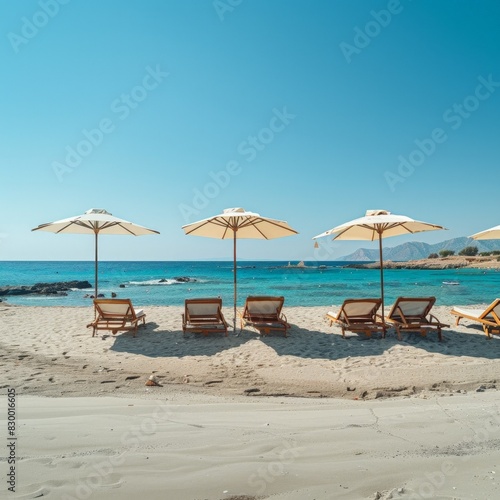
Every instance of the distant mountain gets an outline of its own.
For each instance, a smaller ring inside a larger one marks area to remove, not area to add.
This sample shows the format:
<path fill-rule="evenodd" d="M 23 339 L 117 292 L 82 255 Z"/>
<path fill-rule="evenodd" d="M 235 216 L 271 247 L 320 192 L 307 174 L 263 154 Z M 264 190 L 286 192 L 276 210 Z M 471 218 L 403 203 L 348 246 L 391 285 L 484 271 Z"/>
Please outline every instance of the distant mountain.
<path fill-rule="evenodd" d="M 432 253 L 439 253 L 440 250 L 453 250 L 457 255 L 459 251 L 468 246 L 477 246 L 480 253 L 495 250 L 500 250 L 500 240 L 475 240 L 465 237 L 460 237 L 441 242 L 436 244 L 429 244 L 422 242 L 409 242 L 393 247 L 383 249 L 383 254 L 384 260 L 401 261 L 417 260 L 426 258 Z M 338 260 L 345 261 L 375 261 L 379 260 L 379 254 L 378 249 L 371 249 L 361 248 L 349 255 L 338 258 Z"/>

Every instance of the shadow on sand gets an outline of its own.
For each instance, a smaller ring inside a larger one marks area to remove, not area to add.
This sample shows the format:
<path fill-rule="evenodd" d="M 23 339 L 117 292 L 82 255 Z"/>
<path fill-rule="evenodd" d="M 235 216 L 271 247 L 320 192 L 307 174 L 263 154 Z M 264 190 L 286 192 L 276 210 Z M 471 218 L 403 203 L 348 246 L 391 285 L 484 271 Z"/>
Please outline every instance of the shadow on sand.
<path fill-rule="evenodd" d="M 471 333 L 457 331 L 451 328 L 443 330 L 443 342 L 439 342 L 435 332 L 429 332 L 425 338 L 418 333 L 402 333 L 403 340 L 399 341 L 393 328 L 388 330 L 385 340 L 375 333 L 370 339 L 363 334 L 351 334 L 344 339 L 337 328 L 333 328 L 331 333 L 313 331 L 293 325 L 287 338 L 278 332 L 263 336 L 252 330 L 246 330 L 234 332 L 230 330 L 226 338 L 221 332 L 205 336 L 200 334 L 188 333 L 184 337 L 181 330 L 158 330 L 159 324 L 150 321 L 146 326 L 139 328 L 136 339 L 129 333 L 117 335 L 110 350 L 143 355 L 152 358 L 161 357 L 210 356 L 241 346 L 250 341 L 258 339 L 276 352 L 280 356 L 293 356 L 306 359 L 336 360 L 351 357 L 376 356 L 396 346 L 411 346 L 431 353 L 454 356 L 465 356 L 488 359 L 500 359 L 500 337 L 496 336 L 488 341 L 481 328 L 474 325 L 466 326 Z"/>

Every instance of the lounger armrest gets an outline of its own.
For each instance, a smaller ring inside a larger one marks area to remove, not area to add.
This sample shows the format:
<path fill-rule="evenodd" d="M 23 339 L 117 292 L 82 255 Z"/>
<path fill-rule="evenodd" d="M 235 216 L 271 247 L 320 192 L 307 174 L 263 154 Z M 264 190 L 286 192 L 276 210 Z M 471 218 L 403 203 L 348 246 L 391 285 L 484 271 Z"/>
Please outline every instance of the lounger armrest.
<path fill-rule="evenodd" d="M 228 325 L 228 324 L 221 310 L 219 308 L 218 315 L 219 313 L 219 317 L 221 321 L 225 326 L 227 329 Z"/>
<path fill-rule="evenodd" d="M 404 323 L 402 324 L 407 325 L 409 324 L 401 308 L 398 305 L 397 310 L 399 311 L 400 319 L 401 320 L 395 320 L 394 318 L 394 321 L 396 321 L 400 323 Z"/>
<path fill-rule="evenodd" d="M 432 314 L 430 314 L 429 317 L 431 321 L 431 323 L 433 319 L 436 323 L 437 324 L 442 327 L 448 327 L 451 325 L 442 323 L 441 322 L 437 317 Z"/>

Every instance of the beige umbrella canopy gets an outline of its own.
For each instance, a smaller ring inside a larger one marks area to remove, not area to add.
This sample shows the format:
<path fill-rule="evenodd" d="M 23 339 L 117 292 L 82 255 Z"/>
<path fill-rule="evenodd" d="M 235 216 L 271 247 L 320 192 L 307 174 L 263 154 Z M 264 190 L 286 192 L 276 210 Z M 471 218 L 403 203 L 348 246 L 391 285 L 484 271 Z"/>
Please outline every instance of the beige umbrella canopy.
<path fill-rule="evenodd" d="M 182 227 L 186 235 L 191 235 L 207 237 L 219 239 L 233 239 L 233 270 L 234 292 L 234 307 L 233 328 L 236 329 L 237 276 L 236 255 L 236 240 L 244 238 L 249 239 L 273 239 L 298 234 L 295 230 L 290 227 L 286 222 L 263 217 L 256 213 L 246 211 L 242 208 L 230 208 L 225 210 L 221 214 L 186 225 Z"/>
<path fill-rule="evenodd" d="M 130 235 L 137 236 L 151 234 L 159 234 L 159 232 L 116 217 L 103 209 L 90 209 L 83 214 L 54 222 L 42 224 L 31 230 L 34 231 L 40 230 L 55 233 L 90 234 L 95 234 L 95 298 L 98 294 L 98 235 L 102 233 L 114 235 Z"/>
<path fill-rule="evenodd" d="M 500 226 L 495 226 L 495 227 L 482 231 L 471 236 L 472 239 L 478 240 L 499 239 L 500 239 Z"/>
<path fill-rule="evenodd" d="M 426 231 L 445 229 L 441 226 L 424 222 L 414 220 L 406 216 L 393 214 L 384 210 L 368 210 L 365 216 L 345 223 L 314 237 L 313 239 L 329 236 L 333 236 L 332 240 L 364 240 L 373 241 L 378 240 L 379 244 L 382 310 L 382 316 L 384 316 L 384 296 L 383 263 L 382 238 L 407 234 L 411 234 Z"/>

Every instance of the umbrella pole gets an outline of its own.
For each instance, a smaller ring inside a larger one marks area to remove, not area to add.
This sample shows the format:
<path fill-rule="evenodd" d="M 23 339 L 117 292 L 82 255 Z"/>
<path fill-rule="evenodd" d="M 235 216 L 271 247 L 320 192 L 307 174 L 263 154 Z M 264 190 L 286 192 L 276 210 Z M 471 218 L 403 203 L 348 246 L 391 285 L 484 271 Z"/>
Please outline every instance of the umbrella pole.
<path fill-rule="evenodd" d="M 98 274 L 98 234 L 99 233 L 95 232 L 95 282 L 95 290 L 94 295 L 95 299 L 97 298 L 98 288 L 98 284 L 97 280 Z M 94 318 L 96 318 L 97 314 L 96 308 L 94 306 Z"/>
<path fill-rule="evenodd" d="M 379 233 L 379 246 L 380 264 L 381 286 L 382 311 L 382 318 L 385 318 L 384 313 L 384 285 L 383 264 L 383 260 L 382 239 L 382 233 Z"/>
<path fill-rule="evenodd" d="M 233 330 L 235 333 L 236 329 L 236 315 L 237 293 L 237 275 L 236 252 L 236 230 L 233 230 L 233 268 L 234 290 L 234 299 L 233 322 Z"/>
<path fill-rule="evenodd" d="M 94 296 L 97 300 L 98 294 L 98 234 L 96 231 L 95 236 L 95 294 Z"/>

